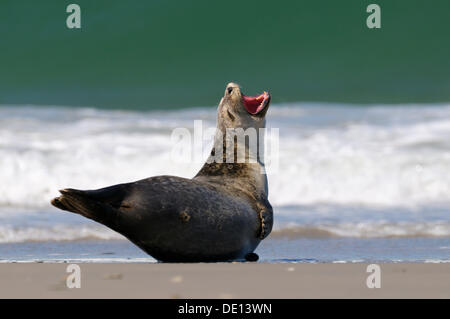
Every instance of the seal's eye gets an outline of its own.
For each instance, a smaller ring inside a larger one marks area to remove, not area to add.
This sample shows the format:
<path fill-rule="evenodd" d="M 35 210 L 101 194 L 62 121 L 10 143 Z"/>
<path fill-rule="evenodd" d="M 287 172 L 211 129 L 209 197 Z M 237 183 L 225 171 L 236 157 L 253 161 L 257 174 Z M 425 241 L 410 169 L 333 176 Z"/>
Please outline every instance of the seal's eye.
<path fill-rule="evenodd" d="M 227 90 L 229 95 L 230 93 L 231 95 L 231 93 L 233 89 L 233 87 L 229 87 Z"/>

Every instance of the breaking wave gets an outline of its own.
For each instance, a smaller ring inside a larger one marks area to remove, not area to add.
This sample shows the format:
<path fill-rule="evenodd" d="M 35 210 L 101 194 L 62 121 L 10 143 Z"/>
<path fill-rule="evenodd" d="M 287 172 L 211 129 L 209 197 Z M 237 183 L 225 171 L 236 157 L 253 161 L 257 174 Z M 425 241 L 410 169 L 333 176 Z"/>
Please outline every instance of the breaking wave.
<path fill-rule="evenodd" d="M 446 222 L 400 223 L 388 223 L 384 222 L 368 223 L 363 222 L 359 223 L 349 223 L 306 225 L 298 225 L 292 224 L 282 228 L 275 228 L 271 234 L 271 238 L 318 238 L 341 237 L 366 238 L 412 237 L 450 237 L 450 223 Z M 108 228 L 98 225 L 79 225 L 57 224 L 56 225 L 38 226 L 0 226 L 0 243 L 38 242 L 55 241 L 96 240 L 122 240 L 126 238 Z"/>
<path fill-rule="evenodd" d="M 441 202 L 450 203 L 450 106 L 376 106 L 363 108 L 350 106 L 297 104 L 299 105 L 272 105 L 268 118 L 269 127 L 280 129 L 278 170 L 270 175 L 270 200 L 275 205 L 299 205 L 320 203 L 359 204 L 385 206 L 408 206 Z M 215 109 L 210 108 L 165 112 L 111 111 L 79 108 L 24 107 L 0 106 L 0 206 L 29 207 L 45 207 L 58 188 L 64 187 L 95 188 L 161 174 L 171 174 L 192 177 L 200 167 L 200 163 L 175 164 L 171 158 L 172 145 L 171 132 L 176 127 L 193 128 L 193 121 L 199 119 L 204 121 L 203 127 L 215 127 Z"/>

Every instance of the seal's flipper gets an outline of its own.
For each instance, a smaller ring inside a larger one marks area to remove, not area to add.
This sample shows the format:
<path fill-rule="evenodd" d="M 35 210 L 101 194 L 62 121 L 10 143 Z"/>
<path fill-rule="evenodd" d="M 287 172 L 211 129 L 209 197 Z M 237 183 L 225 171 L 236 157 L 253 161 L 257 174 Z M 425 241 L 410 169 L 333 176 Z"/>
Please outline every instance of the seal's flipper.
<path fill-rule="evenodd" d="M 103 194 L 102 190 L 90 191 L 85 191 L 73 189 L 68 189 L 60 190 L 61 196 L 54 198 L 51 202 L 52 205 L 60 209 L 76 213 L 111 227 L 114 223 L 118 212 L 118 207 L 120 207 L 120 198 L 116 197 L 119 193 L 118 191 L 114 192 L 114 190 L 108 187 Z"/>

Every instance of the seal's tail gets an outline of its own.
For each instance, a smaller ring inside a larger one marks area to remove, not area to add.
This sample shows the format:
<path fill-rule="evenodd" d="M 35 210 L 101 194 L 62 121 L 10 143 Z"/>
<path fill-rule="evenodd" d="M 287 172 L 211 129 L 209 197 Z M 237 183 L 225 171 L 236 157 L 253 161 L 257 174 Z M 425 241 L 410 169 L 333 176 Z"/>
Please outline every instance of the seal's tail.
<path fill-rule="evenodd" d="M 76 213 L 99 222 L 108 226 L 113 225 L 124 196 L 122 185 L 117 185 L 115 186 L 93 191 L 87 191 L 72 189 L 66 189 L 60 190 L 61 196 L 54 198 L 51 202 L 52 205 L 60 209 Z"/>

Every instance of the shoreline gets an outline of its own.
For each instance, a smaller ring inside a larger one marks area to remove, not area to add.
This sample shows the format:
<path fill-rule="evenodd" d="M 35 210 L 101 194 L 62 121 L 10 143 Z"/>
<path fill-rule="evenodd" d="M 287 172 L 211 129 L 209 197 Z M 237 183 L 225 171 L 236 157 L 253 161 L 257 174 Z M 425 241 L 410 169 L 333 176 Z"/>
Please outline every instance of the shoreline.
<path fill-rule="evenodd" d="M 259 256 L 259 263 L 312 263 L 316 264 L 327 263 L 440 263 L 450 262 L 448 238 L 357 238 L 278 238 L 269 236 L 266 240 L 262 241 L 255 251 Z M 4 243 L 0 245 L 0 263 L 61 263 L 65 262 L 86 263 L 140 263 L 157 262 L 154 258 L 148 255 L 128 240 L 85 240 L 87 241 Z"/>
<path fill-rule="evenodd" d="M 0 264 L 0 298 L 63 298 L 160 298 L 164 299 L 205 298 L 252 298 L 273 299 L 284 298 L 288 299 L 307 298 L 450 298 L 450 264 L 425 264 L 413 263 L 379 264 L 381 288 L 368 288 L 366 282 L 371 273 L 367 272 L 367 264 L 336 264 L 246 263 L 151 264 L 99 264 L 79 263 L 81 288 L 67 288 L 67 267 L 72 264 L 56 263 L 43 263 L 22 264 Z"/>

